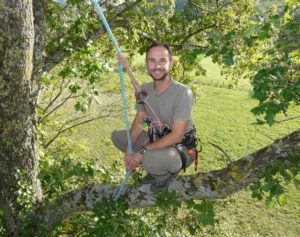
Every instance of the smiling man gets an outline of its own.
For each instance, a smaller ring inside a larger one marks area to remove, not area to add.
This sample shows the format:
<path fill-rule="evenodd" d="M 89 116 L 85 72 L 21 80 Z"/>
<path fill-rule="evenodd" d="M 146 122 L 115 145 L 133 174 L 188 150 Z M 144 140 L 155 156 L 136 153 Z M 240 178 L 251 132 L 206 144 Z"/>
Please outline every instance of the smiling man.
<path fill-rule="evenodd" d="M 173 65 L 172 51 L 167 44 L 160 42 L 155 42 L 146 50 L 146 64 L 149 75 L 153 78 L 152 82 L 146 83 L 142 85 L 142 90 L 147 93 L 147 100 L 143 102 L 138 101 L 136 105 L 137 112 L 131 127 L 130 133 L 134 151 L 131 158 L 127 151 L 127 141 L 126 130 L 117 130 L 112 133 L 112 140 L 115 146 L 125 153 L 125 165 L 128 170 L 134 170 L 141 164 L 143 169 L 149 173 L 140 181 L 145 184 L 149 183 L 152 191 L 160 191 L 168 187 L 168 185 L 179 173 L 181 169 L 184 169 L 194 162 L 196 152 L 195 143 L 195 132 L 192 120 L 192 110 L 193 96 L 191 90 L 186 86 L 172 79 L 169 73 Z M 129 73 L 131 71 L 124 57 L 119 54 L 119 61 Z M 148 126 L 148 131 L 143 131 L 143 124 L 146 122 Z M 132 73 L 128 74 L 133 77 Z"/>

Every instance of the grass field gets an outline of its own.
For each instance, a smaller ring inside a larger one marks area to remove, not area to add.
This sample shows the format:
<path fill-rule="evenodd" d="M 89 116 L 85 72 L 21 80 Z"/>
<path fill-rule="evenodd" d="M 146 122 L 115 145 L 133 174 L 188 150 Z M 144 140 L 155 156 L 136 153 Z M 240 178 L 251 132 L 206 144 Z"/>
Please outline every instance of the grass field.
<path fill-rule="evenodd" d="M 209 60 L 205 62 L 209 71 L 203 80 L 219 83 L 219 86 L 199 85 L 199 95 L 193 111 L 194 122 L 203 145 L 203 151 L 200 155 L 199 170 L 204 171 L 225 167 L 229 162 L 225 155 L 209 143 L 219 145 L 232 159 L 236 160 L 269 144 L 275 139 L 286 135 L 300 127 L 300 121 L 295 119 L 286 122 L 278 123 L 271 127 L 267 125 L 260 126 L 253 124 L 257 120 L 249 111 L 258 103 L 251 99 L 245 86 L 240 90 L 228 89 L 226 85 L 220 87 L 223 83 L 217 82 L 221 77 L 216 66 L 212 65 Z M 282 207 L 276 206 L 270 209 L 266 208 L 263 202 L 256 201 L 251 198 L 251 194 L 247 189 L 226 199 L 216 201 L 215 210 L 218 221 L 214 226 L 207 228 L 196 236 L 248 236 L 297 237 L 300 232 L 300 191 L 290 183 L 287 187 L 287 205 Z M 80 140 L 87 146 L 87 156 L 98 163 L 100 167 L 110 167 L 114 161 L 122 159 L 122 154 L 113 147 L 110 140 L 110 133 L 117 128 L 125 127 L 122 117 L 112 117 L 93 122 L 79 127 L 72 135 L 71 139 Z M 134 100 L 130 95 L 128 101 L 130 114 L 134 113 L 133 108 Z M 289 114 L 291 118 L 300 114 L 300 108 L 293 108 Z M 194 174 L 193 166 L 185 174 Z M 121 183 L 124 176 L 123 172 L 117 180 Z M 116 74 L 111 76 L 117 80 Z M 127 94 L 131 95 L 131 90 L 128 90 Z M 279 116 L 279 121 L 285 118 Z"/>

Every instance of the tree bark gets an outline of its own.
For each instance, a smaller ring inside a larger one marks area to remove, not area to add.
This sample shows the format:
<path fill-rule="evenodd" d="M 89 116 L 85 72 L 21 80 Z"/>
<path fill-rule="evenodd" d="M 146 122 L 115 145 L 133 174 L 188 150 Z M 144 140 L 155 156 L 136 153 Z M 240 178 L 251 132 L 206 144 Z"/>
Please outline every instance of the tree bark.
<path fill-rule="evenodd" d="M 214 170 L 206 173 L 200 172 L 194 175 L 179 177 L 169 185 L 168 191 L 176 191 L 177 200 L 181 201 L 195 199 L 221 199 L 226 197 L 243 189 L 252 183 L 259 180 L 260 173 L 270 166 L 274 165 L 281 160 L 289 167 L 291 157 L 300 152 L 300 129 L 287 136 L 277 140 L 273 143 L 257 151 L 231 163 L 226 167 L 220 170 Z M 113 199 L 118 191 L 119 186 L 103 184 L 92 185 L 79 189 L 71 191 L 50 202 L 45 204 L 36 210 L 36 217 L 47 225 L 50 231 L 53 227 L 53 224 L 58 221 L 62 221 L 69 216 L 76 213 L 91 210 L 97 202 L 101 202 L 104 198 Z M 123 198 L 126 200 L 131 208 L 141 208 L 150 206 L 155 204 L 155 193 L 151 192 L 149 184 L 145 185 L 134 184 L 136 185 L 127 185 Z M 297 157 L 299 163 L 300 157 Z"/>
<path fill-rule="evenodd" d="M 36 129 L 36 97 L 33 88 L 32 74 L 33 70 L 34 30 L 32 0 L 4 0 L 4 3 L 0 4 L 0 20 L 1 24 L 0 33 L 0 103 L 0 195 L 0 208 L 4 210 L 4 221 L 6 230 L 8 230 L 10 236 L 17 236 L 17 231 L 21 223 L 19 215 L 23 208 L 22 203 L 18 200 L 20 187 L 22 185 L 31 191 L 32 198 L 35 200 L 40 198 L 40 186 L 37 180 L 37 171 L 38 159 Z"/>

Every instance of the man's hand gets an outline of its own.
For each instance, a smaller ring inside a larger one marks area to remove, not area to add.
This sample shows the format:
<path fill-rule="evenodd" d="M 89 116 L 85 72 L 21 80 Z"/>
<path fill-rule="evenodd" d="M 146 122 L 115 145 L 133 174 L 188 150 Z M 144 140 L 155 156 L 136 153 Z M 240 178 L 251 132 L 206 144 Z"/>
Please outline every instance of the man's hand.
<path fill-rule="evenodd" d="M 124 158 L 124 162 L 126 169 L 127 172 L 129 169 L 128 165 L 127 164 L 128 162 L 126 161 L 129 161 L 131 159 L 127 149 L 126 150 Z"/>
<path fill-rule="evenodd" d="M 127 152 L 125 155 L 125 163 L 126 169 L 132 171 L 136 170 L 136 169 L 140 164 L 142 160 L 142 154 L 139 152 L 134 152 L 130 158 L 130 156 Z"/>

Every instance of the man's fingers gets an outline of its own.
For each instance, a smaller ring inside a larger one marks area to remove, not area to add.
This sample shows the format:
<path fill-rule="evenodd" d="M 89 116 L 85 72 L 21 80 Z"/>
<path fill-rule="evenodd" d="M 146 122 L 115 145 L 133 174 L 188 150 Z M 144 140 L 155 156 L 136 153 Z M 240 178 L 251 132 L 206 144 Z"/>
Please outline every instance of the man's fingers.
<path fill-rule="evenodd" d="M 133 159 L 129 161 L 128 166 L 132 172 L 133 171 L 137 169 L 136 168 L 138 165 L 138 163 L 134 160 Z"/>

